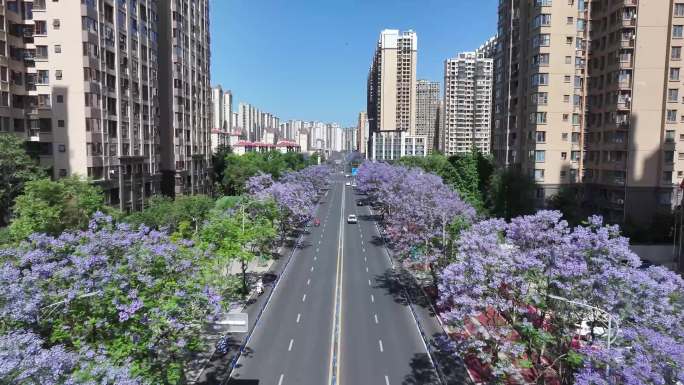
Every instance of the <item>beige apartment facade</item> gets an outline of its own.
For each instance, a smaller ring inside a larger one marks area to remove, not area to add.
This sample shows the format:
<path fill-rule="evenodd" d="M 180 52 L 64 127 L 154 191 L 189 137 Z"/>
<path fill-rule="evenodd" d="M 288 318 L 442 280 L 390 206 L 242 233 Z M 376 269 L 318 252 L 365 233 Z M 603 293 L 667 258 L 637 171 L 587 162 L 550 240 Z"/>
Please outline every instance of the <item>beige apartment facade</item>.
<path fill-rule="evenodd" d="M 162 154 L 162 165 L 164 177 L 163 190 L 168 195 L 205 194 L 209 193 L 211 188 L 211 109 L 209 18 L 209 0 L 175 0 L 173 1 L 160 1 L 159 20 L 160 35 L 159 40 L 160 71 L 159 82 L 161 115 L 160 124 L 162 146 L 166 149 Z"/>
<path fill-rule="evenodd" d="M 540 187 L 537 196 L 541 203 L 564 186 L 581 186 L 582 205 L 590 211 L 601 214 L 610 222 L 650 226 L 660 213 L 668 213 L 681 202 L 681 192 L 677 187 L 684 177 L 684 151 L 677 146 L 684 142 L 684 91 L 681 87 L 682 48 L 684 44 L 684 2 L 675 0 L 572 1 L 568 2 L 544 1 L 513 2 L 502 0 L 499 7 L 499 40 L 495 66 L 500 65 L 495 76 L 495 119 L 493 125 L 493 152 L 500 165 L 518 168 L 535 178 Z"/>
<path fill-rule="evenodd" d="M 87 177 L 103 188 L 108 203 L 124 211 L 140 210 L 150 196 L 159 192 L 161 180 L 158 89 L 158 29 L 154 21 L 158 15 L 157 1 L 141 0 L 133 5 L 114 1 L 35 1 L 6 1 L 0 8 L 3 13 L 0 54 L 0 119 L 3 131 L 10 131 L 26 139 L 28 149 L 39 157 L 42 164 L 51 168 L 53 178 L 77 175 Z"/>
<path fill-rule="evenodd" d="M 370 132 L 399 131 L 415 134 L 416 108 L 417 33 L 411 31 L 401 32 L 397 30 L 382 30 L 377 44 L 368 78 L 368 103 L 367 110 Z"/>
<path fill-rule="evenodd" d="M 684 2 L 669 0 L 626 0 L 619 2 L 609 3 L 594 1 L 587 3 L 591 18 L 589 74 L 588 84 L 585 164 L 584 169 L 585 194 L 594 209 L 614 222 L 625 222 L 649 226 L 660 212 L 668 212 L 681 201 L 681 194 L 677 188 L 684 176 L 684 91 L 681 86 L 684 77 L 680 75 L 682 55 L 684 19 Z"/>
<path fill-rule="evenodd" d="M 538 186 L 536 194 L 537 203 L 542 206 L 548 198 L 559 192 L 561 188 L 579 182 L 582 159 L 587 42 L 586 22 L 588 14 L 584 0 L 568 1 L 537 0 L 533 1 L 501 0 L 499 4 L 498 47 L 495 56 L 494 118 L 492 128 L 492 153 L 499 166 L 519 169 L 522 173 L 534 179 Z"/>

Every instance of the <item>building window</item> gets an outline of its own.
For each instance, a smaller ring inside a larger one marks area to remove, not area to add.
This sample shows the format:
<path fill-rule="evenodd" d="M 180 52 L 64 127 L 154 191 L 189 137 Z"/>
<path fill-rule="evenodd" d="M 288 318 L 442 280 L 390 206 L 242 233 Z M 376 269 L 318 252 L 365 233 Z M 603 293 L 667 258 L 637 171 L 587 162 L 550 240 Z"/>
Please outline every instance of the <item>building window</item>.
<path fill-rule="evenodd" d="M 63 128 L 65 125 L 65 121 L 63 120 L 58 120 L 57 122 L 57 126 L 61 128 Z"/>
<path fill-rule="evenodd" d="M 669 75 L 669 79 L 672 81 L 679 81 L 680 77 L 680 68 L 670 68 Z"/>
<path fill-rule="evenodd" d="M 536 142 L 538 143 L 542 143 L 546 142 L 546 132 L 544 131 L 536 131 Z"/>
<path fill-rule="evenodd" d="M 544 169 L 535 169 L 534 172 L 534 177 L 535 181 L 543 181 L 544 179 Z"/>
<path fill-rule="evenodd" d="M 667 183 L 672 183 L 672 171 L 665 171 L 663 174 L 663 181 Z"/>
<path fill-rule="evenodd" d="M 569 114 L 564 113 L 562 116 L 562 121 L 567 122 L 569 119 Z"/>
<path fill-rule="evenodd" d="M 671 49 L 671 59 L 674 60 L 680 60 L 681 58 L 681 46 L 673 46 Z"/>
<path fill-rule="evenodd" d="M 674 151 L 664 151 L 664 159 L 666 163 L 673 163 L 674 161 Z"/>
<path fill-rule="evenodd" d="M 678 17 L 684 17 L 684 3 L 675 3 L 674 14 Z"/>
<path fill-rule="evenodd" d="M 54 46 L 54 51 L 55 53 L 59 53 L 63 52 L 61 50 L 61 45 L 58 44 Z"/>
<path fill-rule="evenodd" d="M 684 26 L 680 25 L 674 25 L 672 31 L 672 37 L 675 38 L 683 38 Z"/>
<path fill-rule="evenodd" d="M 55 73 L 56 80 L 62 80 L 62 70 L 56 70 Z"/>
<path fill-rule="evenodd" d="M 62 153 L 66 152 L 66 149 L 64 144 L 59 144 L 58 147 L 58 151 Z"/>
<path fill-rule="evenodd" d="M 571 161 L 576 162 L 578 162 L 580 159 L 580 151 L 571 151 Z"/>
<path fill-rule="evenodd" d="M 567 152 L 561 152 L 561 160 L 567 160 Z"/>
<path fill-rule="evenodd" d="M 569 36 L 567 37 L 566 38 L 566 44 L 571 45 L 573 44 L 573 37 Z"/>
<path fill-rule="evenodd" d="M 60 19 L 53 19 L 53 29 L 55 30 L 59 30 L 60 28 L 61 22 L 60 24 Z"/>
<path fill-rule="evenodd" d="M 63 103 L 64 101 L 64 96 L 62 95 L 57 95 L 56 98 L 57 103 Z"/>
<path fill-rule="evenodd" d="M 538 34 L 533 37 L 533 39 L 532 43 L 533 47 L 548 46 L 550 45 L 550 34 Z"/>
<path fill-rule="evenodd" d="M 678 96 L 678 89 L 668 89 L 668 101 L 671 102 L 678 102 L 679 97 Z"/>
<path fill-rule="evenodd" d="M 537 112 L 535 113 L 531 113 L 530 116 L 530 123 L 535 124 L 546 124 L 547 122 L 547 113 L 545 112 Z"/>
<path fill-rule="evenodd" d="M 676 122 L 677 116 L 677 110 L 667 110 L 666 115 L 667 122 L 673 123 Z"/>
<path fill-rule="evenodd" d="M 531 81 L 533 86 L 546 85 L 550 84 L 549 83 L 549 74 L 547 73 L 539 73 L 532 75 Z"/>
<path fill-rule="evenodd" d="M 545 150 L 538 150 L 536 151 L 535 152 L 535 162 L 540 163 L 546 162 L 545 161 Z"/>
<path fill-rule="evenodd" d="M 667 130 L 666 133 L 665 138 L 665 142 L 668 143 L 674 143 L 675 139 L 675 131 L 673 130 Z"/>

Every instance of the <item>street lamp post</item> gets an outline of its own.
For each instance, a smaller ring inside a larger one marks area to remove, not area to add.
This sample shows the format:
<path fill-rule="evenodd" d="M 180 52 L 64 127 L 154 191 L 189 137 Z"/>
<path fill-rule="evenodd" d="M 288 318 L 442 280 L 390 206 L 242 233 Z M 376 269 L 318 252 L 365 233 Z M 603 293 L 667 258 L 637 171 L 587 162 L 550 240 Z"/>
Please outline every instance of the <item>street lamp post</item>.
<path fill-rule="evenodd" d="M 606 339 L 606 343 L 607 349 L 610 349 L 612 343 L 617 337 L 619 329 L 619 324 L 618 319 L 605 310 L 597 307 L 580 302 L 571 300 L 566 298 L 550 294 L 547 294 L 548 297 L 554 299 L 574 305 L 580 307 L 590 310 L 598 312 L 606 316 L 608 324 L 607 327 Z M 606 377 L 609 377 L 610 365 L 606 365 Z M 615 332 L 613 334 L 613 328 L 615 328 Z"/>

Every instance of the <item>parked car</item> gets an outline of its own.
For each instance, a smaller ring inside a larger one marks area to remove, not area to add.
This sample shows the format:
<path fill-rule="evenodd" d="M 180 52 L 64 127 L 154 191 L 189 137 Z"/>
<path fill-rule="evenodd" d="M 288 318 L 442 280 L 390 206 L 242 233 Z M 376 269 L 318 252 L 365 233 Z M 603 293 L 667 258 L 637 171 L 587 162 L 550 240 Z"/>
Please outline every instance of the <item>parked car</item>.
<path fill-rule="evenodd" d="M 352 224 L 356 224 L 358 222 L 357 217 L 357 216 L 353 214 L 349 214 L 347 219 L 347 223 Z"/>

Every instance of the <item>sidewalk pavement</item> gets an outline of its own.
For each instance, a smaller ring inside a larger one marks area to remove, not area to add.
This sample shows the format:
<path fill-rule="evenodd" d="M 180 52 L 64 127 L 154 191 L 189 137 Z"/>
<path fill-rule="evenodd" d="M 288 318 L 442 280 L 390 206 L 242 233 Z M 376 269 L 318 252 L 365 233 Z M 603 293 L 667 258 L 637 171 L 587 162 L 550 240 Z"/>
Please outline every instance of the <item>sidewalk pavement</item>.
<path fill-rule="evenodd" d="M 226 335 L 227 326 L 213 323 L 205 325 L 203 347 L 193 358 L 186 368 L 187 383 L 199 385 L 218 385 L 225 384 L 229 379 L 230 374 L 239 354 L 245 343 L 249 333 L 231 333 L 228 337 L 228 348 L 226 353 L 222 354 L 215 350 L 216 344 L 222 336 Z M 265 261 L 254 260 L 248 266 L 248 273 L 255 279 L 250 279 L 251 290 L 247 300 L 235 303 L 228 312 L 248 312 L 249 331 L 251 332 L 267 301 L 277 281 L 281 276 L 293 254 L 295 244 L 301 233 L 296 238 L 289 237 L 277 251 L 277 256 L 273 259 Z M 264 291 L 261 295 L 257 296 L 254 289 L 258 277 L 275 277 L 275 281 L 264 279 Z M 230 274 L 241 274 L 240 264 L 232 264 Z M 249 349 L 244 349 L 241 354 L 250 355 Z"/>

